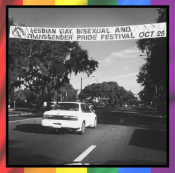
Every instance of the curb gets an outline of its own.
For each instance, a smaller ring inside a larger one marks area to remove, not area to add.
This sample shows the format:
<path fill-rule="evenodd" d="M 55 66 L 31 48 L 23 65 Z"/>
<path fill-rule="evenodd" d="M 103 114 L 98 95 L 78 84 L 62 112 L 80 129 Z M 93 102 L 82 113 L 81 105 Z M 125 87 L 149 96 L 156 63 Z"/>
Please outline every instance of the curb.
<path fill-rule="evenodd" d="M 130 111 L 123 111 L 118 110 L 114 111 L 109 111 L 112 112 L 116 112 L 129 113 L 133 113 L 138 114 L 138 112 Z"/>
<path fill-rule="evenodd" d="M 34 113 L 24 113 L 20 114 L 19 112 L 19 115 L 29 115 Z"/>
<path fill-rule="evenodd" d="M 9 113 L 8 112 L 8 116 L 15 116 L 28 115 L 32 115 L 34 113 L 11 113 L 13 114 Z"/>

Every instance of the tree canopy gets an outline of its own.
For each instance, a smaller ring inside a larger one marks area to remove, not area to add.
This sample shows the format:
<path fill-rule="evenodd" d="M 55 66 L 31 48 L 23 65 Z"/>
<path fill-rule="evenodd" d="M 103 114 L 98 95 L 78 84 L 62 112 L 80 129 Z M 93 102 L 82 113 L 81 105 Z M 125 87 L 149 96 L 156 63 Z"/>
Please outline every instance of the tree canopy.
<path fill-rule="evenodd" d="M 27 40 L 21 39 L 9 38 L 8 47 L 8 67 L 9 77 L 8 75 L 9 89 L 12 90 L 18 86 L 24 85 L 27 88 L 37 93 L 41 91 L 47 93 L 47 100 L 50 101 L 53 93 L 66 83 L 69 83 L 69 78 L 73 72 L 77 75 L 77 74 L 82 72 L 88 75 L 92 74 L 98 67 L 98 62 L 91 58 L 89 58 L 88 51 L 84 49 L 80 46 L 78 42 L 69 42 L 47 41 Z M 14 24 L 14 20 L 9 18 L 9 27 Z"/>
<path fill-rule="evenodd" d="M 85 87 L 80 94 L 80 98 L 81 98 L 85 99 L 90 98 L 91 100 L 98 99 L 98 102 L 101 102 L 103 99 L 103 102 L 107 102 L 105 103 L 110 106 L 112 104 L 120 105 L 121 106 L 123 104 L 134 104 L 137 99 L 131 91 L 128 91 L 118 85 L 117 82 L 104 82 L 102 83 L 94 83 Z"/>
<path fill-rule="evenodd" d="M 146 54 L 146 59 L 145 57 L 146 63 L 142 66 L 141 67 L 138 76 L 137 82 L 141 84 L 144 88 L 140 93 L 143 97 L 143 92 L 146 98 L 146 94 L 150 98 L 151 93 L 155 98 L 155 95 L 160 96 L 166 96 L 167 94 L 167 65 L 168 60 L 167 53 L 167 38 L 163 37 L 164 38 L 159 38 L 143 39 L 139 40 L 136 42 L 137 46 L 142 52 Z M 159 15 L 157 20 L 156 20 L 158 23 L 163 22 L 167 22 L 167 12 L 165 8 L 161 8 L 157 10 Z M 151 100 L 152 99 L 146 99 L 150 102 Z"/>
<path fill-rule="evenodd" d="M 57 101 L 58 98 L 56 97 L 59 97 L 59 101 L 60 99 L 60 98 L 64 101 L 76 101 L 77 99 L 77 90 L 75 90 L 71 84 L 68 83 L 63 86 L 59 88 L 58 94 L 57 96 L 57 92 L 56 91 L 52 99 L 53 100 Z"/>

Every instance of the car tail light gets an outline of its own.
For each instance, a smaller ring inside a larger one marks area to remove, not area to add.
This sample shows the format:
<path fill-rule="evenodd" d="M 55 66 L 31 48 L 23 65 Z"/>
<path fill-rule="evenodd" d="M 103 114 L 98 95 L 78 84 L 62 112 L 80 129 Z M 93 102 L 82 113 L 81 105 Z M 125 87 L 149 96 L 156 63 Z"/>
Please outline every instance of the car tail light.
<path fill-rule="evenodd" d="M 49 115 L 43 115 L 43 119 L 48 119 L 49 117 Z"/>
<path fill-rule="evenodd" d="M 78 120 L 77 116 L 72 116 L 66 115 L 62 118 L 69 120 Z"/>
<path fill-rule="evenodd" d="M 43 119 L 49 119 L 62 120 L 73 120 L 74 121 L 78 120 L 77 116 L 65 115 L 58 115 L 60 116 L 56 115 L 43 115 Z"/>

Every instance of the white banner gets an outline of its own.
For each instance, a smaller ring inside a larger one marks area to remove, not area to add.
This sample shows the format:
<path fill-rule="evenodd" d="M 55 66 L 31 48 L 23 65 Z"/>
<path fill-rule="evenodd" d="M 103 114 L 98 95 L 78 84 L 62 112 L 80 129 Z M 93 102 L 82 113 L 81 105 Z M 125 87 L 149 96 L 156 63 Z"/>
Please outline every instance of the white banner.
<path fill-rule="evenodd" d="M 10 29 L 10 38 L 17 38 L 26 39 L 39 40 L 60 41 L 104 41 L 119 40 L 123 40 L 140 39 L 151 38 L 166 37 L 166 23 L 155 23 L 153 24 L 147 24 L 139 25 L 125 26 L 107 27 L 85 28 L 53 28 L 33 27 L 29 27 L 11 26 Z"/>

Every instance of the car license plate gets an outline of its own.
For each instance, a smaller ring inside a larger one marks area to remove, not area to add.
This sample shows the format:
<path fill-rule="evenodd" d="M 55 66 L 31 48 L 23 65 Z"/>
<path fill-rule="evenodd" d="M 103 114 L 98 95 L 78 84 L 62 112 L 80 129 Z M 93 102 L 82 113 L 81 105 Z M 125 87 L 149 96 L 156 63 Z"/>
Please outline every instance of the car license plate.
<path fill-rule="evenodd" d="M 61 123 L 53 123 L 53 127 L 56 128 L 61 128 Z"/>

